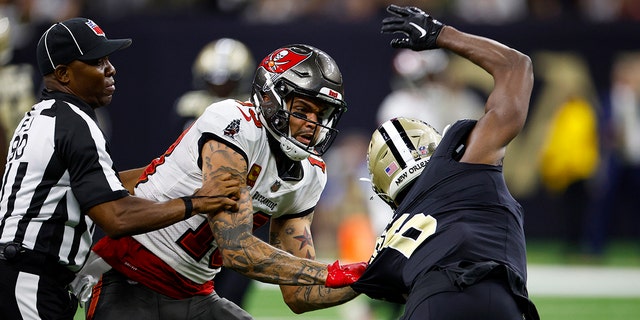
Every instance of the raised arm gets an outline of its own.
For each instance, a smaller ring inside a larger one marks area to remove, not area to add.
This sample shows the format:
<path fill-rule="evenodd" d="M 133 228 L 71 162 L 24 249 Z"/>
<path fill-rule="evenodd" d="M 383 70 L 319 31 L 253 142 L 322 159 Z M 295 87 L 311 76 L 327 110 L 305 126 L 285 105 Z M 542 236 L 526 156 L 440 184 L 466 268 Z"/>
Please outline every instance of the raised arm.
<path fill-rule="evenodd" d="M 533 83 L 533 75 L 531 62 L 528 56 L 487 38 L 472 35 L 459 31 L 452 27 L 445 26 L 437 40 L 438 45 L 468 59 L 482 68 L 492 75 L 494 79 L 494 87 L 485 104 L 485 113 L 478 121 L 468 140 L 467 149 L 461 161 L 473 163 L 500 164 L 504 156 L 507 144 L 517 136 L 524 126 L 528 110 Z"/>
<path fill-rule="evenodd" d="M 496 41 L 487 38 L 466 33 L 449 26 L 444 25 L 419 9 L 412 7 L 399 7 L 391 4 L 387 10 L 394 15 L 383 20 L 382 31 L 388 33 L 404 33 L 406 38 L 393 39 L 391 43 L 394 48 L 410 48 L 417 51 L 439 48 L 446 49 L 467 59 L 491 74 L 494 80 L 494 88 L 490 94 L 485 106 L 485 112 L 468 138 L 465 153 L 460 161 L 472 163 L 500 164 L 504 156 L 506 146 L 522 129 L 526 119 L 533 83 L 533 74 L 531 60 L 525 55 Z"/>
<path fill-rule="evenodd" d="M 340 268 L 330 269 L 326 263 L 296 257 L 287 252 L 278 249 L 257 238 L 252 234 L 253 222 L 253 210 L 249 190 L 246 186 L 247 166 L 246 159 L 239 153 L 225 144 L 212 139 L 203 146 L 202 155 L 203 186 L 219 183 L 218 178 L 230 175 L 242 181 L 243 186 L 240 195 L 238 212 L 229 210 L 216 214 L 209 214 L 208 219 L 225 266 L 256 280 L 269 283 L 289 285 L 302 285 L 325 284 L 337 275 L 340 276 L 344 273 L 349 278 L 348 270 Z M 349 283 L 332 282 L 334 285 L 341 286 L 351 284 L 354 280 Z"/>

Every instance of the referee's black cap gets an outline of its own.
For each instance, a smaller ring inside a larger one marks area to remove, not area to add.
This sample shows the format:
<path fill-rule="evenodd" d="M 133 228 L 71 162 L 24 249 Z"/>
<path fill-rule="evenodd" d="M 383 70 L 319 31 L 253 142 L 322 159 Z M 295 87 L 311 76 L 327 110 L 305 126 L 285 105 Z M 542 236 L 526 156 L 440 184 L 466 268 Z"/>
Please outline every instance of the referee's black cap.
<path fill-rule="evenodd" d="M 102 29 L 93 21 L 86 18 L 78 17 L 56 23 L 44 32 L 37 45 L 37 61 L 40 72 L 43 76 L 52 72 L 57 65 L 65 65 L 75 60 L 88 61 L 98 59 L 109 55 L 118 50 L 123 49 L 131 45 L 132 39 L 108 39 Z"/>

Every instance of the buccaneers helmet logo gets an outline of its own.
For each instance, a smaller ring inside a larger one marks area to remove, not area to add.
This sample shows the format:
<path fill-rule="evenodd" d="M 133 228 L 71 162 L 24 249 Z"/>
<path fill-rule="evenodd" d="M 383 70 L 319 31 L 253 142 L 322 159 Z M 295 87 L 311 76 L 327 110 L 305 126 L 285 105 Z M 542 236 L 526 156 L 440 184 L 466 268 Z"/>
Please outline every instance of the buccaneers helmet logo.
<path fill-rule="evenodd" d="M 311 55 L 311 53 L 305 55 L 296 53 L 285 48 L 273 52 L 262 61 L 261 66 L 270 72 L 277 73 L 282 73 L 288 70 L 303 61 Z"/>

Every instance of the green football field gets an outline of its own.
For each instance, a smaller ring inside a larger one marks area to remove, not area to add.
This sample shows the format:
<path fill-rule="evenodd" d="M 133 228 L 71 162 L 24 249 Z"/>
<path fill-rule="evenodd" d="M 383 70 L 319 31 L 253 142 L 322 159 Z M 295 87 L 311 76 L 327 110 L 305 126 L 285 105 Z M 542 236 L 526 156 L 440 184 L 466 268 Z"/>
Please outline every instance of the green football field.
<path fill-rule="evenodd" d="M 633 242 L 617 242 L 609 247 L 605 255 L 597 259 L 578 255 L 567 254 L 561 245 L 555 242 L 530 242 L 528 249 L 530 285 L 529 290 L 543 320 L 565 320 L 569 319 L 592 320 L 629 320 L 640 319 L 640 275 L 640 244 Z M 299 315 L 292 313 L 284 303 L 277 286 L 254 283 L 250 287 L 245 308 L 257 320 L 291 320 L 295 319 L 316 320 L 388 320 L 397 319 L 397 315 L 394 311 L 395 305 L 369 299 L 363 295 L 343 305 L 323 310 L 310 312 Z M 545 279 L 534 279 L 536 272 L 554 270 L 557 265 L 562 272 L 544 273 Z M 620 287 L 628 292 L 620 292 L 606 288 L 609 284 Z M 84 320 L 83 310 L 79 309 L 75 320 Z M 558 291 L 562 294 L 554 294 L 554 286 L 558 286 Z M 599 277 L 604 274 L 613 275 L 613 278 Z M 540 288 L 537 295 L 533 288 Z M 600 287 L 601 286 L 603 295 L 598 294 Z"/>
<path fill-rule="evenodd" d="M 292 320 L 296 319 L 315 320 L 355 320 L 364 319 L 357 316 L 365 313 L 367 309 L 373 310 L 373 316 L 368 320 L 385 320 L 398 319 L 393 314 L 393 306 L 380 302 L 361 297 L 343 305 L 323 310 L 315 311 L 297 315 L 291 312 L 283 302 L 279 291 L 261 286 L 254 286 L 249 294 L 246 309 L 257 320 Z M 533 301 L 537 304 L 542 320 L 566 320 L 570 319 L 591 320 L 625 320 L 640 319 L 640 297 L 624 298 L 593 297 L 585 298 L 572 297 L 532 296 Z M 84 319 L 80 309 L 75 319 L 79 320 Z"/>
<path fill-rule="evenodd" d="M 356 316 L 364 313 L 363 309 L 372 306 L 374 316 L 369 320 L 387 320 L 396 319 L 391 311 L 393 307 L 382 302 L 372 301 L 361 297 L 344 305 L 324 310 L 315 311 L 298 315 L 292 313 L 282 301 L 279 291 L 271 290 L 257 289 L 251 292 L 246 309 L 258 320 L 291 320 L 295 319 L 316 320 L 351 320 L 366 319 Z M 625 320 L 640 319 L 640 297 L 626 298 L 610 298 L 604 297 L 600 298 L 592 297 L 587 298 L 565 297 L 555 297 L 549 296 L 541 297 L 531 296 L 537 306 L 542 320 L 566 320 L 570 319 L 591 320 Z"/>

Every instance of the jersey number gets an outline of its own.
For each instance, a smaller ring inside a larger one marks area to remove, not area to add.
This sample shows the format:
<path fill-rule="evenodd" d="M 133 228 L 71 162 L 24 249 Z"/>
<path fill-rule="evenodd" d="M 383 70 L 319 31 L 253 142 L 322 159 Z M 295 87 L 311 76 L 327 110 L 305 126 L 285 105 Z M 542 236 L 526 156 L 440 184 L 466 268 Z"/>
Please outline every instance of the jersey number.
<path fill-rule="evenodd" d="M 28 135 L 26 134 L 22 134 L 24 135 L 16 135 L 13 140 L 11 144 L 11 147 L 9 156 L 8 161 L 14 160 L 19 160 L 22 156 L 24 154 L 24 150 L 27 144 L 28 140 Z"/>
<path fill-rule="evenodd" d="M 207 220 L 205 220 L 195 229 L 197 230 L 188 229 L 176 242 L 186 253 L 196 261 L 202 260 L 212 246 L 212 242 L 214 239 L 213 234 Z M 216 268 L 222 266 L 222 260 L 218 250 L 216 249 L 212 254 L 209 263 L 209 268 Z"/>
<path fill-rule="evenodd" d="M 380 251 L 385 248 L 395 249 L 406 257 L 409 258 L 417 248 L 421 244 L 430 236 L 436 232 L 437 222 L 431 215 L 415 214 L 416 215 L 403 214 L 392 222 L 378 239 L 376 243 L 376 248 L 371 259 L 375 258 Z"/>
<path fill-rule="evenodd" d="M 212 242 L 214 239 L 213 234 L 207 220 L 206 220 L 195 229 L 197 230 L 188 229 L 176 242 L 184 251 L 196 261 L 203 259 L 212 246 Z M 254 220 L 253 227 L 254 231 L 268 222 L 269 216 L 263 213 L 259 212 L 254 214 L 253 219 Z M 212 254 L 209 263 L 209 268 L 217 268 L 223 265 L 222 258 L 217 247 Z"/>
<path fill-rule="evenodd" d="M 19 160 L 22 156 L 26 147 L 28 140 L 28 132 L 33 122 L 34 117 L 25 117 L 19 125 L 18 127 L 18 131 L 11 142 L 10 150 L 7 161 L 15 160 Z"/>

